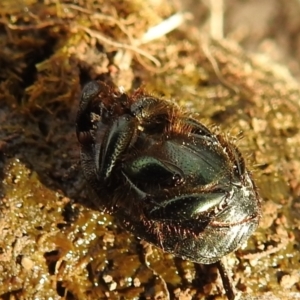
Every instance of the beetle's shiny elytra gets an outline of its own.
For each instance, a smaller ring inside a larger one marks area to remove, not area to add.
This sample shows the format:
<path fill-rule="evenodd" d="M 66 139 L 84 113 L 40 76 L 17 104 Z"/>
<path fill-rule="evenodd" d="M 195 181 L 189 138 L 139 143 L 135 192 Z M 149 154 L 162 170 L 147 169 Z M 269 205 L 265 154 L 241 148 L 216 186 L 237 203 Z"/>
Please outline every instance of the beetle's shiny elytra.
<path fill-rule="evenodd" d="M 81 158 L 82 168 L 87 181 L 98 196 L 95 204 L 101 209 L 115 215 L 125 228 L 141 238 L 177 256 L 199 263 L 209 264 L 218 261 L 225 255 L 237 249 L 252 233 L 257 227 L 260 215 L 260 203 L 258 193 L 241 155 L 237 147 L 220 135 L 215 134 L 197 120 L 193 119 L 173 102 L 156 98 L 138 90 L 130 96 L 102 82 L 92 81 L 85 86 L 82 92 L 77 121 L 77 137 L 81 147 Z"/>

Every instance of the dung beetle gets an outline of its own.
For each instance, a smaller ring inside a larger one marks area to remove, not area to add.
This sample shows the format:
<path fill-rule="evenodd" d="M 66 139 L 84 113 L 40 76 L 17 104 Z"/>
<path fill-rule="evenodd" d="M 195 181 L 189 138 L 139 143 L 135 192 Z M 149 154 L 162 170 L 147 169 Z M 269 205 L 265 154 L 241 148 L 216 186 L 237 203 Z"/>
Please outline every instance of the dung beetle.
<path fill-rule="evenodd" d="M 98 197 L 92 201 L 99 209 L 114 215 L 128 231 L 165 251 L 187 260 L 203 264 L 212 264 L 218 262 L 225 255 L 235 250 L 244 243 L 258 226 L 260 215 L 260 198 L 250 173 L 246 168 L 243 157 L 235 145 L 222 135 L 213 132 L 197 120 L 191 117 L 172 101 L 157 98 L 139 89 L 130 95 L 101 81 L 91 81 L 83 87 L 76 123 L 76 134 L 81 147 L 81 163 L 83 172 L 87 181 Z"/>

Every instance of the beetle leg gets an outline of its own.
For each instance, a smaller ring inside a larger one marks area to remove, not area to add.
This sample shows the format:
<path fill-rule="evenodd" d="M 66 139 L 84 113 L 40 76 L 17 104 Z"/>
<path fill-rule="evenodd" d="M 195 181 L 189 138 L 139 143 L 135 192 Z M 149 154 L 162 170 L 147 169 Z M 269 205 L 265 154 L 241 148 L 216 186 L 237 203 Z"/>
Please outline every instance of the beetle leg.
<path fill-rule="evenodd" d="M 236 299 L 236 290 L 233 284 L 233 282 L 231 276 L 229 275 L 227 270 L 223 262 L 223 259 L 220 260 L 213 264 L 214 265 L 217 267 L 221 276 L 223 284 L 228 300 L 232 300 Z"/>
<path fill-rule="evenodd" d="M 96 167 L 98 179 L 99 178 L 106 180 L 108 179 L 117 161 L 119 161 L 124 153 L 135 139 L 137 130 L 137 121 L 132 116 L 128 115 L 122 115 L 115 120 L 107 129 L 105 132 L 100 149 L 95 149 Z"/>
<path fill-rule="evenodd" d="M 139 182 L 144 182 L 158 184 L 162 186 L 177 186 L 183 183 L 185 179 L 185 177 L 182 170 L 174 164 L 170 162 L 163 160 L 147 155 L 147 156 L 136 157 L 133 161 L 129 161 L 123 164 L 123 169 L 126 174 L 132 179 Z"/>
<path fill-rule="evenodd" d="M 138 200 L 143 201 L 149 196 L 151 195 L 149 195 L 137 187 L 129 178 L 126 174 L 122 171 L 123 176 L 125 177 L 127 181 L 130 186 L 130 187 L 136 194 Z"/>
<path fill-rule="evenodd" d="M 207 136 L 212 137 L 213 135 L 211 131 L 205 126 L 192 118 L 188 117 L 183 117 L 179 119 L 182 123 L 187 125 L 191 128 L 191 132 L 195 134 L 203 136 Z"/>
<path fill-rule="evenodd" d="M 82 91 L 80 100 L 79 109 L 76 120 L 76 132 L 78 141 L 83 145 L 86 145 L 93 142 L 94 140 L 93 132 L 94 122 L 91 118 L 91 112 L 99 116 L 101 114 L 100 109 L 100 102 L 97 96 L 102 92 L 103 92 L 108 88 L 104 83 L 92 81 L 85 85 Z"/>
<path fill-rule="evenodd" d="M 207 187 L 209 188 L 202 188 L 198 191 L 194 190 L 195 191 L 188 190 L 185 192 L 181 191 L 180 194 L 171 196 L 166 200 L 159 202 L 153 203 L 152 209 L 147 212 L 148 216 L 152 219 L 163 220 L 186 220 L 206 218 L 208 217 L 211 218 L 217 215 L 219 211 L 222 211 L 228 204 L 228 194 L 224 191 L 217 188 Z M 152 198 L 157 199 L 157 194 Z"/>

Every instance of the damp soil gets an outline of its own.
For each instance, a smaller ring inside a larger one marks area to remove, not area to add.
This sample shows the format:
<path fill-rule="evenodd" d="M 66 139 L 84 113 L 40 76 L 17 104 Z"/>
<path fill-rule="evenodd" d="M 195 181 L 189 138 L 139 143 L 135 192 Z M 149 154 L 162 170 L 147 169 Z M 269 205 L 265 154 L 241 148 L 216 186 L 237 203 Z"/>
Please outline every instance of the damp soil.
<path fill-rule="evenodd" d="M 300 8 L 299 1 L 270 0 L 262 2 L 229 0 L 224 9 L 224 30 L 226 38 L 218 41 L 208 38 L 209 6 L 198 1 L 130 1 L 98 0 L 66 1 L 2 0 L 0 15 L 0 277 L 0 299 L 211 299 L 225 299 L 223 285 L 215 267 L 199 265 L 172 256 L 142 241 L 123 230 L 117 220 L 93 207 L 90 192 L 83 177 L 79 162 L 79 147 L 75 133 L 75 121 L 82 85 L 93 79 L 105 80 L 129 91 L 143 86 L 149 93 L 175 101 L 209 127 L 216 128 L 235 141 L 242 153 L 258 187 L 262 200 L 262 216 L 259 227 L 246 244 L 225 258 L 227 267 L 240 294 L 240 299 L 300 299 L 300 124 L 299 48 Z M 144 44 L 139 41 L 147 30 L 183 8 L 195 17 L 169 34 Z"/>

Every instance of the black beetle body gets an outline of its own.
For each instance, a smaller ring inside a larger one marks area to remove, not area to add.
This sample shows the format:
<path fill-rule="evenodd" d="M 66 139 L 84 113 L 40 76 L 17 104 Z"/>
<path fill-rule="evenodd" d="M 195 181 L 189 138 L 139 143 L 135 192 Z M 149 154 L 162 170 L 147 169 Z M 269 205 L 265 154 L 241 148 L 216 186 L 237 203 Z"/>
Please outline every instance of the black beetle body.
<path fill-rule="evenodd" d="M 260 214 L 260 201 L 255 185 L 240 153 L 236 147 L 220 135 L 215 134 L 199 122 L 191 118 L 172 102 L 159 99 L 138 90 L 130 96 L 101 82 L 92 81 L 83 88 L 77 120 L 77 138 L 81 145 L 81 161 L 84 174 L 89 184 L 98 196 L 96 204 L 100 209 L 115 215 L 125 228 L 141 238 L 177 256 L 199 263 L 210 264 L 220 260 L 223 256 L 233 251 L 246 241 L 258 225 Z"/>

